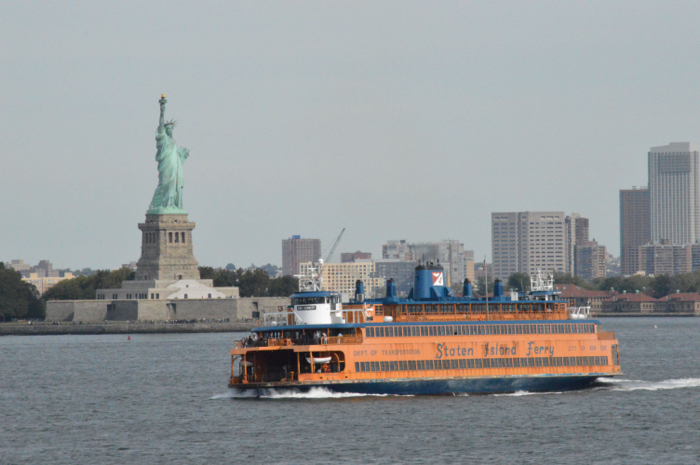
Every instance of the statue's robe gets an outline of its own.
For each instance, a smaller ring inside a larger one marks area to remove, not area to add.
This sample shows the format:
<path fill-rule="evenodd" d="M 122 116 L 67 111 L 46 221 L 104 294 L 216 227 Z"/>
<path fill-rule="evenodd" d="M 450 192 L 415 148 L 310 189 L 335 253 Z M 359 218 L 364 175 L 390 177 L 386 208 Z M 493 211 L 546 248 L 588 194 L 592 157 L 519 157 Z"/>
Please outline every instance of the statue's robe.
<path fill-rule="evenodd" d="M 159 182 L 154 194 L 149 210 L 155 212 L 171 213 L 178 209 L 182 211 L 182 190 L 184 186 L 183 164 L 190 154 L 187 148 L 179 148 L 172 137 L 168 136 L 164 129 L 159 127 L 156 133 L 157 150 L 156 159 L 158 164 Z"/>

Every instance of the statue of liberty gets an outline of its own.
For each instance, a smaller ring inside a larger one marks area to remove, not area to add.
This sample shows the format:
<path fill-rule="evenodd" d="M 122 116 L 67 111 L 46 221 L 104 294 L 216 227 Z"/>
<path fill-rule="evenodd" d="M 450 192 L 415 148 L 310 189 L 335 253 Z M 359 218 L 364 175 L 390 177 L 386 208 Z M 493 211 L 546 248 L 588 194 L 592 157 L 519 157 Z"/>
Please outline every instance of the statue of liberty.
<path fill-rule="evenodd" d="M 189 149 L 178 147 L 172 136 L 173 128 L 177 125 L 175 121 L 164 122 L 164 114 L 167 101 L 164 94 L 160 100 L 160 116 L 159 125 L 156 132 L 156 143 L 157 147 L 156 160 L 158 164 L 159 181 L 147 214 L 185 214 L 182 203 L 182 190 L 184 186 L 183 163 L 189 156 Z"/>

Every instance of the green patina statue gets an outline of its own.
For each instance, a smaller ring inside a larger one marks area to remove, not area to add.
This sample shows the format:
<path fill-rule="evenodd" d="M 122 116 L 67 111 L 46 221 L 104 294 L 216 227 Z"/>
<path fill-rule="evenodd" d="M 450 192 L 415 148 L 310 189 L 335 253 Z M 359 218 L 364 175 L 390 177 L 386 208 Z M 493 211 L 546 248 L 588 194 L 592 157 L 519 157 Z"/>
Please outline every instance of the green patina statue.
<path fill-rule="evenodd" d="M 164 122 L 164 114 L 167 101 L 164 94 L 160 100 L 160 119 L 156 134 L 157 151 L 156 160 L 158 164 L 159 181 L 147 214 L 186 214 L 182 204 L 182 191 L 184 186 L 183 163 L 189 156 L 189 149 L 178 147 L 172 136 L 173 128 L 177 125 L 175 121 Z"/>

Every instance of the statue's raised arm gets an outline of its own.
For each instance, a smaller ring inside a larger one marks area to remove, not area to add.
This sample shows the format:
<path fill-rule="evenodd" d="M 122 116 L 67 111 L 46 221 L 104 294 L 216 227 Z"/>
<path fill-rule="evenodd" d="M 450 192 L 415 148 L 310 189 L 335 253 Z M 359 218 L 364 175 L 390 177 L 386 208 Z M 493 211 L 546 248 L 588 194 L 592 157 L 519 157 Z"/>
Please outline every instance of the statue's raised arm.
<path fill-rule="evenodd" d="M 164 93 L 159 101 L 160 105 L 160 117 L 159 121 L 158 132 L 161 133 L 165 131 L 165 123 L 164 116 L 167 100 L 165 99 L 165 95 Z"/>
<path fill-rule="evenodd" d="M 172 136 L 173 130 L 176 125 L 175 121 L 165 122 L 165 108 L 167 101 L 164 94 L 160 100 L 160 115 L 159 124 L 156 135 L 156 144 L 157 148 L 156 159 L 158 164 L 159 182 L 154 194 L 148 213 L 153 214 L 182 214 L 186 213 L 182 206 L 182 191 L 184 187 L 184 179 L 182 167 L 184 161 L 189 155 L 189 150 L 178 147 Z"/>

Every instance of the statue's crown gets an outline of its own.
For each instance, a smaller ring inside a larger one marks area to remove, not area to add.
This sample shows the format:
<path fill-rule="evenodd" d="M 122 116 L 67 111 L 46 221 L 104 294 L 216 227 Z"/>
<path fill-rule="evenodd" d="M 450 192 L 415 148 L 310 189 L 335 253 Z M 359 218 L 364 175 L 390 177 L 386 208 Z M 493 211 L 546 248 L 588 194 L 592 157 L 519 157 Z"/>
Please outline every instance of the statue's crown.
<path fill-rule="evenodd" d="M 166 126 L 170 126 L 174 127 L 178 124 L 177 123 L 175 120 L 171 120 L 169 121 L 164 125 Z"/>

